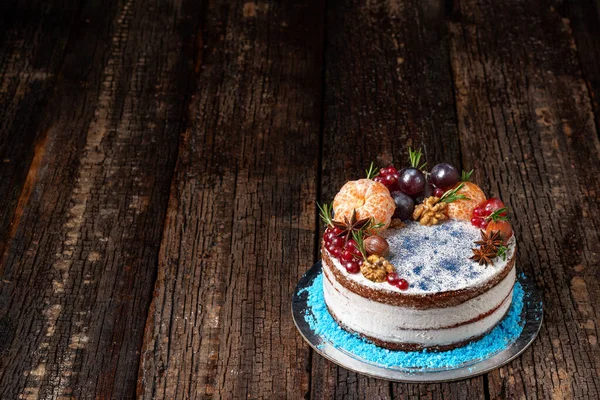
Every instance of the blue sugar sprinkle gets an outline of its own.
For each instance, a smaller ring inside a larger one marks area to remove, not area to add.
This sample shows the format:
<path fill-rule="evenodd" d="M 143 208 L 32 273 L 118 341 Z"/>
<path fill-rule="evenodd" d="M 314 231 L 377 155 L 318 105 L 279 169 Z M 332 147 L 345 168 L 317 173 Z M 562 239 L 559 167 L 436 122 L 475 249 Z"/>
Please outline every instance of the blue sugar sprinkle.
<path fill-rule="evenodd" d="M 420 282 L 419 285 L 418 285 L 421 290 L 425 291 L 429 290 L 429 286 L 424 282 Z"/>
<path fill-rule="evenodd" d="M 302 290 L 308 297 L 308 309 L 305 318 L 309 325 L 318 335 L 324 338 L 334 346 L 368 362 L 374 363 L 389 368 L 405 368 L 414 371 L 426 369 L 452 369 L 462 366 L 472 364 L 498 353 L 518 338 L 523 329 L 521 315 L 524 294 L 521 284 L 517 282 L 514 287 L 512 306 L 504 319 L 488 334 L 482 338 L 463 347 L 448 351 L 440 352 L 429 352 L 425 350 L 414 352 L 393 351 L 376 346 L 356 335 L 341 329 L 328 312 L 323 295 L 323 276 L 321 272 L 309 287 Z"/>
<path fill-rule="evenodd" d="M 421 265 L 418 266 L 413 269 L 415 275 L 420 275 L 421 272 L 423 268 L 423 266 Z"/>
<path fill-rule="evenodd" d="M 459 268 L 457 260 L 452 260 L 446 259 L 442 264 L 445 269 L 449 271 L 454 272 L 458 271 Z"/>

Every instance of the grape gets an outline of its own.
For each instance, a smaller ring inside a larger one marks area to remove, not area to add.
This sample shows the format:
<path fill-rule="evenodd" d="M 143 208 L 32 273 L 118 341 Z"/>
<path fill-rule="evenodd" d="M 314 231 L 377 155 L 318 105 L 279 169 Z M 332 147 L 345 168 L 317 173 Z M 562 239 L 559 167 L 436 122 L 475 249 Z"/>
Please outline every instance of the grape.
<path fill-rule="evenodd" d="M 420 170 L 410 167 L 412 168 L 406 168 L 400 171 L 399 184 L 400 190 L 405 193 L 409 195 L 416 195 L 424 191 L 426 184 L 426 179 L 424 174 Z"/>
<path fill-rule="evenodd" d="M 412 218 L 412 214 L 414 209 L 414 202 L 412 198 L 404 193 L 399 191 L 395 191 L 390 194 L 394 200 L 396 207 L 393 217 L 398 218 L 402 220 L 408 220 Z"/>
<path fill-rule="evenodd" d="M 455 185 L 459 182 L 460 178 L 460 174 L 458 170 L 453 166 L 447 163 L 441 163 L 434 166 L 431 171 L 431 180 L 433 184 L 437 187 L 442 188 L 449 188 Z"/>

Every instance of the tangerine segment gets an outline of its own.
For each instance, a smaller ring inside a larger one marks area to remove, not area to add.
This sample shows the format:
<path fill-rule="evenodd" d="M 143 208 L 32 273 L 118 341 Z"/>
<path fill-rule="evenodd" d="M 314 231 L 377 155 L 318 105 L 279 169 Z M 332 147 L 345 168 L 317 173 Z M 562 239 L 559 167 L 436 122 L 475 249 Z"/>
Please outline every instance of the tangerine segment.
<path fill-rule="evenodd" d="M 472 216 L 473 210 L 482 203 L 486 201 L 486 197 L 483 191 L 475 184 L 471 182 L 464 182 L 464 186 L 456 193 L 465 195 L 469 200 L 464 199 L 462 200 L 457 200 L 448 204 L 448 215 L 450 218 L 469 221 Z"/>
<path fill-rule="evenodd" d="M 381 183 L 368 179 L 362 179 L 355 181 L 349 181 L 343 186 L 333 200 L 334 220 L 343 222 L 346 218 L 351 219 L 352 213 L 356 209 L 357 219 L 369 218 L 373 218 L 376 223 L 384 223 L 383 229 L 388 227 L 396 207 L 395 203 L 388 189 Z"/>

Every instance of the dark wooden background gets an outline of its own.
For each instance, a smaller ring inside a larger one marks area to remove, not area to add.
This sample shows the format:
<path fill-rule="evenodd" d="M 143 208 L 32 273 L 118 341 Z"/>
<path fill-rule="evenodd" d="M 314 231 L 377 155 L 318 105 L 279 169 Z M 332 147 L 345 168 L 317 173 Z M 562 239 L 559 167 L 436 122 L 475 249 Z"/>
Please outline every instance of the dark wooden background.
<path fill-rule="evenodd" d="M 579 399 L 600 397 L 600 351 L 598 345 L 600 302 L 600 144 L 598 135 L 600 75 L 600 2 L 596 0 L 459 0 L 236 1 L 232 0 L 5 0 L 0 5 L 0 399 L 161 398 L 462 399 L 466 398 Z M 500 196 L 512 209 L 519 246 L 518 264 L 543 290 L 546 317 L 539 338 L 519 359 L 486 375 L 456 383 L 409 385 L 368 378 L 340 368 L 312 352 L 296 331 L 290 315 L 291 294 L 300 275 L 317 260 L 319 230 L 315 201 L 330 201 L 344 181 L 358 177 L 372 159 L 380 165 L 407 163 L 407 146 L 422 147 L 430 164 L 446 160 L 464 169 L 475 169 L 474 179 L 490 195 Z"/>

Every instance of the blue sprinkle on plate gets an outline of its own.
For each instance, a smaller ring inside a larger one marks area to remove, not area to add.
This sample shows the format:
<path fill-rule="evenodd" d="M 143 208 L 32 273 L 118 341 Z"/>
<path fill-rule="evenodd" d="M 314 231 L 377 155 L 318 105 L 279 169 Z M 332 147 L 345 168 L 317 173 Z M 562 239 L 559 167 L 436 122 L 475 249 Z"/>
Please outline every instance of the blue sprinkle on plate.
<path fill-rule="evenodd" d="M 318 262 L 302 277 L 297 286 L 292 301 L 292 310 L 295 324 L 306 341 L 322 356 L 343 367 L 366 375 L 389 380 L 405 382 L 437 382 L 457 380 L 479 375 L 504 365 L 519 355 L 533 342 L 542 324 L 543 312 L 541 298 L 533 284 L 522 274 L 518 277 L 513 294 L 513 302 L 509 311 L 500 324 L 484 337 L 465 346 L 453 350 L 441 352 L 421 351 L 414 352 L 394 351 L 379 347 L 359 337 L 340 328 L 328 312 L 323 298 L 321 262 Z"/>

